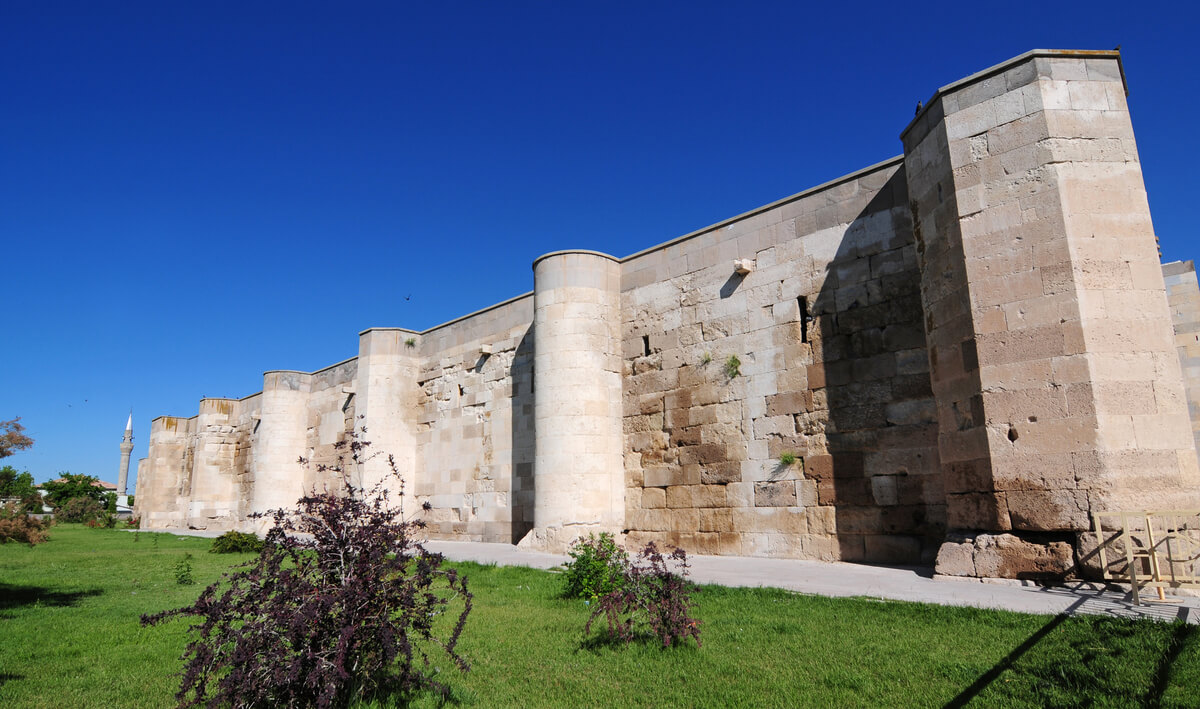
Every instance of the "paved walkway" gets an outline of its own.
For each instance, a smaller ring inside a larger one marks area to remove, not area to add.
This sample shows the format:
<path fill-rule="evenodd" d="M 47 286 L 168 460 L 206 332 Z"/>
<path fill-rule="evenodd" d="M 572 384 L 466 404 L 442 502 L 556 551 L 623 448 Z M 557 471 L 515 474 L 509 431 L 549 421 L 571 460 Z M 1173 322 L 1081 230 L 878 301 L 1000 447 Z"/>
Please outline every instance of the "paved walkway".
<path fill-rule="evenodd" d="M 870 566 L 858 564 L 726 556 L 689 555 L 690 575 L 696 582 L 745 587 L 773 587 L 829 597 L 863 596 L 887 599 L 1000 609 L 1039 614 L 1089 614 L 1169 620 L 1181 619 L 1193 624 L 1200 624 L 1200 597 L 1176 597 L 1177 603 L 1146 603 L 1135 607 L 1129 594 L 1104 590 L 1097 584 L 1082 582 L 1051 588 L 956 580 L 932 577 L 930 569 Z M 562 564 L 567 556 L 528 551 L 504 544 L 466 542 L 430 541 L 425 546 L 451 559 L 547 569 Z"/>
<path fill-rule="evenodd" d="M 861 596 L 897 600 L 1000 609 L 1039 614 L 1088 614 L 1168 620 L 1181 619 L 1193 624 L 1200 624 L 1200 597 L 1175 597 L 1176 603 L 1146 603 L 1135 607 L 1129 594 L 1117 591 L 1105 591 L 1098 583 L 1078 582 L 1051 588 L 1004 583 L 987 583 L 934 578 L 928 568 L 887 567 L 785 559 L 688 555 L 692 579 L 697 582 L 737 587 L 777 587 L 803 593 L 833 597 Z M 424 545 L 429 549 L 441 553 L 450 560 L 547 569 L 559 566 L 567 560 L 567 556 L 525 550 L 506 544 L 431 540 Z M 212 537 L 219 533 L 182 529 L 158 530 L 183 535 Z M 1153 596 L 1153 591 L 1146 591 L 1142 597 Z"/>

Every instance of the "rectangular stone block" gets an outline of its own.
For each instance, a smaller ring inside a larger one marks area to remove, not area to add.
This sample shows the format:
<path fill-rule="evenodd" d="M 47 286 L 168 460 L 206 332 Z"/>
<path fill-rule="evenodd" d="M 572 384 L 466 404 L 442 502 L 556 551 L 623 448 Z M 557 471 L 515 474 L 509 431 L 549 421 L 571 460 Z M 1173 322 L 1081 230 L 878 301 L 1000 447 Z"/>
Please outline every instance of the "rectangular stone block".
<path fill-rule="evenodd" d="M 699 531 L 704 532 L 728 532 L 733 531 L 732 511 L 728 509 L 718 509 L 706 508 L 700 510 L 700 526 Z"/>
<path fill-rule="evenodd" d="M 742 481 L 742 463 L 731 461 L 700 466 L 699 482 L 708 485 L 721 485 Z"/>
<path fill-rule="evenodd" d="M 776 482 L 755 482 L 755 507 L 790 507 L 796 505 L 796 483 L 791 480 Z"/>

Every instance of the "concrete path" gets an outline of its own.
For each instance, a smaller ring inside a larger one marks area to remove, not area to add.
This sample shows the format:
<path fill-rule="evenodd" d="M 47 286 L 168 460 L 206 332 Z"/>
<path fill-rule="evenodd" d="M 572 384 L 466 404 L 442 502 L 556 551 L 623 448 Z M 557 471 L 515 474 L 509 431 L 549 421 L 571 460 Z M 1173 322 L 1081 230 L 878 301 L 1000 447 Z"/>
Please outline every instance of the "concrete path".
<path fill-rule="evenodd" d="M 833 597 L 863 596 L 886 599 L 999 609 L 1040 614 L 1088 614 L 1168 620 L 1181 619 L 1193 624 L 1200 624 L 1200 597 L 1173 597 L 1178 603 L 1146 603 L 1135 607 L 1129 594 L 1105 590 L 1098 584 L 1079 582 L 1051 588 L 1002 583 L 990 583 L 933 578 L 929 569 L 870 566 L 857 564 L 725 556 L 688 555 L 692 579 L 697 582 L 737 587 L 776 587 L 804 593 Z M 512 545 L 468 542 L 430 541 L 424 546 L 452 560 L 549 569 L 567 561 L 567 556 L 521 550 Z M 1154 593 L 1147 590 L 1142 599 Z"/>
<path fill-rule="evenodd" d="M 1182 619 L 1192 624 L 1200 624 L 1200 597 L 1169 597 L 1179 602 L 1134 604 L 1129 593 L 1106 590 L 1100 585 L 1082 581 L 1050 588 L 1011 582 L 989 583 L 933 577 L 928 568 L 887 567 L 784 559 L 688 555 L 693 581 L 736 587 L 772 587 L 828 597 L 865 596 L 875 598 L 1000 609 L 1037 614 L 1088 614 L 1168 620 Z M 451 560 L 548 569 L 564 564 L 566 556 L 525 550 L 506 544 L 431 540 L 424 545 Z M 153 530 L 187 536 L 215 537 L 220 533 L 182 529 Z M 1153 596 L 1153 590 L 1142 593 L 1143 599 Z"/>

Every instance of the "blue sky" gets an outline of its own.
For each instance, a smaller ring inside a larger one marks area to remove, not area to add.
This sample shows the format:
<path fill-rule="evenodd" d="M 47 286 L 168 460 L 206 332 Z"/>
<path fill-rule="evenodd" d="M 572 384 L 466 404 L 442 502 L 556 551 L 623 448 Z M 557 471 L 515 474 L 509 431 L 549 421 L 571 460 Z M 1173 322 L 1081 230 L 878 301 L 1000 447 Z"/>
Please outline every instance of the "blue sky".
<path fill-rule="evenodd" d="M 544 251 L 584 247 L 623 256 L 900 153 L 899 131 L 937 87 L 1033 48 L 1123 49 L 1130 103 L 1155 224 L 1167 260 L 1194 258 L 1198 100 L 1194 29 L 1198 11 L 1183 3 L 975 4 L 546 2 L 122 3 L 5 0 L 0 6 L 0 263 L 6 302 L 0 361 L 0 420 L 21 416 L 36 446 L 5 461 L 43 481 L 65 470 L 116 481 L 120 438 L 130 406 L 134 410 L 135 458 L 145 456 L 150 420 L 159 414 L 194 415 L 200 396 L 243 396 L 259 390 L 265 369 L 317 369 L 357 354 L 357 331 L 376 325 L 422 329 L 532 289 L 531 261 Z"/>

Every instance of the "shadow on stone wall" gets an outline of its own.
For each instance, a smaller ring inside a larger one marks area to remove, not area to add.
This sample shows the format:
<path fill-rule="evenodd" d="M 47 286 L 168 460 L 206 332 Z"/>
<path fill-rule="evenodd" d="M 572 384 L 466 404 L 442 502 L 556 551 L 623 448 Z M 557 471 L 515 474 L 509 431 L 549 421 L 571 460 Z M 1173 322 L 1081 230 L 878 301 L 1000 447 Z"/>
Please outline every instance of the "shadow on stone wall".
<path fill-rule="evenodd" d="M 916 253 L 903 168 L 895 173 L 851 223 L 827 271 L 821 291 L 800 319 L 813 355 L 807 382 L 814 401 L 808 412 L 797 414 L 797 431 L 810 439 L 824 433 L 829 454 L 811 450 L 805 460 L 805 475 L 817 483 L 818 505 L 834 507 L 840 556 L 843 560 L 903 564 L 932 564 L 945 530 L 945 503 L 937 451 L 937 421 L 930 383 Z"/>
<path fill-rule="evenodd" d="M 534 514 L 534 481 L 533 468 L 535 444 L 535 433 L 533 421 L 534 399 L 534 328 L 531 324 L 518 344 L 510 369 L 509 375 L 512 385 L 511 408 L 511 490 L 510 494 L 511 516 L 511 543 L 516 544 L 533 528 Z"/>

